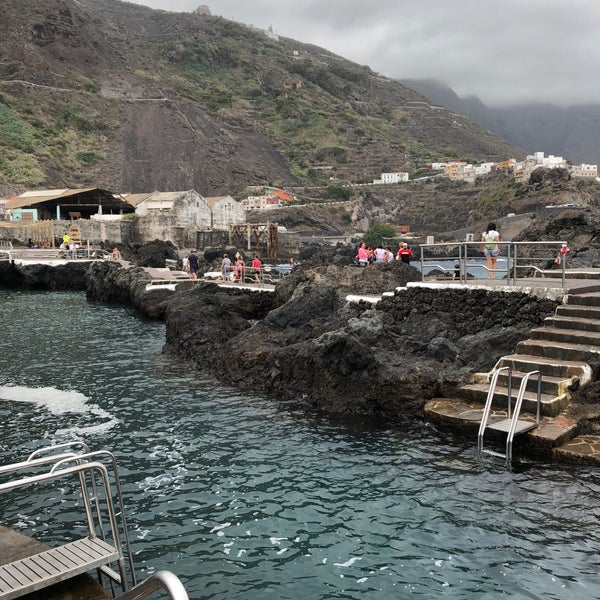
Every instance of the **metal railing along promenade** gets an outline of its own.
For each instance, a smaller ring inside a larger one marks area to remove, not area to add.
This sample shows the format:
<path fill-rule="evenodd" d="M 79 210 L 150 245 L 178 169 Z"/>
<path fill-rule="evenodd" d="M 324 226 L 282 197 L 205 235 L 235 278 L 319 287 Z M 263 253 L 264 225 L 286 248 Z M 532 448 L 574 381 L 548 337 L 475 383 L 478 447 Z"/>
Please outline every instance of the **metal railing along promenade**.
<path fill-rule="evenodd" d="M 267 265 L 262 266 L 260 269 L 256 269 L 249 265 L 242 267 L 237 267 L 233 264 L 227 277 L 223 277 L 221 272 L 213 271 L 209 271 L 204 274 L 204 278 L 214 280 L 223 283 L 233 283 L 263 285 L 275 284 L 286 276 L 290 274 L 292 270 L 286 264 L 284 268 L 277 265 Z"/>
<path fill-rule="evenodd" d="M 466 282 L 470 277 L 469 269 L 483 269 L 487 274 L 488 278 L 505 280 L 508 284 L 516 285 L 518 278 L 545 277 L 552 266 L 554 273 L 560 274 L 562 287 L 565 287 L 567 270 L 568 253 L 561 252 L 566 246 L 566 241 L 545 241 L 523 242 L 514 241 L 496 242 L 499 249 L 496 270 L 489 269 L 486 265 L 486 260 L 483 254 L 481 242 L 449 242 L 420 245 L 420 267 L 423 281 L 429 272 L 438 270 L 446 281 L 450 277 L 458 282 Z M 451 262 L 453 266 L 445 266 L 444 262 Z"/>
<path fill-rule="evenodd" d="M 71 249 L 49 248 L 13 248 L 7 249 L 0 247 L 0 260 L 7 260 L 11 261 L 16 260 L 42 261 L 61 260 L 112 260 L 112 255 L 104 250 L 87 246 Z"/>

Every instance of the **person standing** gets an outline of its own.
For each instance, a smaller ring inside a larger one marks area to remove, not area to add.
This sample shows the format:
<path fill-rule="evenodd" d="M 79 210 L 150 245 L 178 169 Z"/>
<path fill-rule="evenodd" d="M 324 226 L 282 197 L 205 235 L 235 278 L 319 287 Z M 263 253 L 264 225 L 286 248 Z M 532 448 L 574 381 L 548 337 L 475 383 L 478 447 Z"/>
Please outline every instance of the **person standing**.
<path fill-rule="evenodd" d="M 489 222 L 486 229 L 481 236 L 482 248 L 486 258 L 486 266 L 488 278 L 496 278 L 497 256 L 498 258 L 499 250 L 500 235 L 496 228 L 495 222 Z"/>
<path fill-rule="evenodd" d="M 397 255 L 397 259 L 404 263 L 409 265 L 413 257 L 414 257 L 411 249 L 409 248 L 407 243 L 402 243 L 398 251 Z"/>
<path fill-rule="evenodd" d="M 235 278 L 238 283 L 242 282 L 243 283 L 245 279 L 245 263 L 240 253 L 236 254 L 235 271 Z"/>
<path fill-rule="evenodd" d="M 359 266 L 364 267 L 368 266 L 369 254 L 364 241 L 359 246 L 356 257 L 359 263 Z"/>
<path fill-rule="evenodd" d="M 378 264 L 383 264 L 385 261 L 386 256 L 386 252 L 382 245 L 377 245 L 375 251 L 374 250 L 375 258 L 375 262 Z"/>
<path fill-rule="evenodd" d="M 197 279 L 197 274 L 199 267 L 199 262 L 198 257 L 193 249 L 188 257 L 188 261 L 189 275 L 190 279 Z"/>
<path fill-rule="evenodd" d="M 262 266 L 262 264 L 257 254 L 256 256 L 256 253 L 251 263 L 252 270 L 254 274 L 254 279 L 255 283 L 260 283 L 260 277 Z"/>
<path fill-rule="evenodd" d="M 223 256 L 223 260 L 221 266 L 221 275 L 224 281 L 230 281 L 231 265 L 231 260 L 226 252 Z"/>

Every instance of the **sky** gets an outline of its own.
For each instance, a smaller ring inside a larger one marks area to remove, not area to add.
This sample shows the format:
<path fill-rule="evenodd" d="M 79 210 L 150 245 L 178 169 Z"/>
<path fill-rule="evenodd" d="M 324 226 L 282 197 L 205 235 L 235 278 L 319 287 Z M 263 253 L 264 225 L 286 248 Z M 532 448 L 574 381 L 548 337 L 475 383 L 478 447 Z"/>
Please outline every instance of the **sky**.
<path fill-rule="evenodd" d="M 552 103 L 564 106 L 600 102 L 600 44 L 597 39 L 600 28 L 600 0 L 435 0 L 128 0 L 154 8 L 178 12 L 190 12 L 202 5 L 208 5 L 212 14 L 265 29 L 271 25 L 275 33 L 301 42 L 315 44 L 388 77 L 398 79 L 435 79 L 450 86 L 460 97 L 477 95 L 489 107 L 512 105 L 524 102 Z"/>

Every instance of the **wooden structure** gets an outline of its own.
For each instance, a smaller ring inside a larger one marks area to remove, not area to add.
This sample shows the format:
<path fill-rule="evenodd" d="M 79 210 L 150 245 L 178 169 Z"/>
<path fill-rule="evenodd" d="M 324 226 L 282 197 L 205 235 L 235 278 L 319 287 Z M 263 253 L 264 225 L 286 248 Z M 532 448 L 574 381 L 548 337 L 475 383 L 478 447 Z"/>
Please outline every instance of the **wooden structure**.
<path fill-rule="evenodd" d="M 39 221 L 23 223 L 5 222 L 0 222 L 0 228 L 6 230 L 17 229 L 24 230 L 28 230 L 28 236 L 35 245 L 44 248 L 55 248 L 54 223 L 52 220 L 41 220 Z M 12 236 L 2 234 L 0 237 L 9 239 Z"/>
<path fill-rule="evenodd" d="M 82 243 L 81 231 L 79 225 L 71 223 L 68 234 L 72 243 L 77 245 L 77 246 L 81 247 Z"/>
<path fill-rule="evenodd" d="M 249 223 L 229 226 L 229 243 L 234 245 L 239 248 L 245 247 L 248 250 L 265 256 L 270 259 L 277 258 L 278 242 L 278 224 L 268 222 L 266 223 L 253 224 Z"/>

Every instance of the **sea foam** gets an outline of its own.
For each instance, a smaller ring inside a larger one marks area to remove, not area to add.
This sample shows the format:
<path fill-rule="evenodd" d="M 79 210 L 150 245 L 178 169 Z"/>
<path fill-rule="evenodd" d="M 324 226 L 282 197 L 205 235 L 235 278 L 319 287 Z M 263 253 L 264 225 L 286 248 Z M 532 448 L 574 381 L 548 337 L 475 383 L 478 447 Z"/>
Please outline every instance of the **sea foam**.
<path fill-rule="evenodd" d="M 23 386 L 0 386 L 0 400 L 34 404 L 55 415 L 74 414 L 91 414 L 105 421 L 86 427 L 80 427 L 61 429 L 57 431 L 58 434 L 69 433 L 73 431 L 80 433 L 98 433 L 106 431 L 119 421 L 105 410 L 94 404 L 88 404 L 88 398 L 82 393 L 75 391 L 66 391 L 51 387 L 41 387 L 35 388 Z"/>

